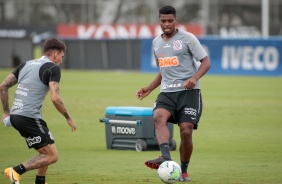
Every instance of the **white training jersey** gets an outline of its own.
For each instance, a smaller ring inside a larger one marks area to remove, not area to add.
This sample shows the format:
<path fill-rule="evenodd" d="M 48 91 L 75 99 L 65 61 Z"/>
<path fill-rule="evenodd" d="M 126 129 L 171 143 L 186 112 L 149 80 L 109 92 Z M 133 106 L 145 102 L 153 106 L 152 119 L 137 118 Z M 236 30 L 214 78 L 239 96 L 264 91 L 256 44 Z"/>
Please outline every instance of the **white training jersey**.
<path fill-rule="evenodd" d="M 20 66 L 15 69 L 13 73 L 16 77 L 18 81 L 18 85 L 16 90 L 15 95 L 14 101 L 11 110 L 11 114 L 20 115 L 33 118 L 38 118 L 42 119 L 42 108 L 43 102 L 49 90 L 49 82 L 54 81 L 59 83 L 61 76 L 61 72 L 59 67 L 54 63 L 49 60 L 46 56 L 43 56 L 39 59 L 31 60 L 21 64 Z"/>
<path fill-rule="evenodd" d="M 201 45 L 198 39 L 191 33 L 182 30 L 178 30 L 176 34 L 169 40 L 167 41 L 162 38 L 161 35 L 155 38 L 152 43 L 153 52 L 158 66 L 159 66 L 162 78 L 161 85 L 161 92 L 173 92 L 185 90 L 183 86 L 186 80 L 195 74 L 197 70 L 195 60 L 198 61 L 202 59 L 207 56 L 207 54 Z M 194 89 L 200 89 L 199 80 Z"/>

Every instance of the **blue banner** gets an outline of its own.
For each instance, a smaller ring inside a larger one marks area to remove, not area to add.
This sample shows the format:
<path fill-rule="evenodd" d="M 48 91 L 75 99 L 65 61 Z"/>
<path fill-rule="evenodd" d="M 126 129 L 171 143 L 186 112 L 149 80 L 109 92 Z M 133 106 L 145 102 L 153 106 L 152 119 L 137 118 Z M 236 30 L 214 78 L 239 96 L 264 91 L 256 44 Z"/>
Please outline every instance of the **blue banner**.
<path fill-rule="evenodd" d="M 282 38 L 258 39 L 232 39 L 210 38 L 200 38 L 199 40 L 207 52 L 210 58 L 212 66 L 208 73 L 209 74 L 237 75 L 248 75 L 271 76 L 282 76 Z M 151 39 L 149 40 L 142 40 L 141 71 L 146 72 L 155 72 L 159 71 L 159 70 L 152 56 L 152 51 L 151 47 L 152 41 Z"/>

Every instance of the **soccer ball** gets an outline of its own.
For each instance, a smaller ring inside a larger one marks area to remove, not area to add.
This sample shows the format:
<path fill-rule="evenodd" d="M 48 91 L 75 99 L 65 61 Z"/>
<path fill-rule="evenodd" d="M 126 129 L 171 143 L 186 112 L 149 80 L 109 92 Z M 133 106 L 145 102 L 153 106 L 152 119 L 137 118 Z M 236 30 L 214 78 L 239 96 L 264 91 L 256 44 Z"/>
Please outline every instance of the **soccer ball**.
<path fill-rule="evenodd" d="M 168 184 L 173 183 L 179 181 L 181 174 L 181 169 L 179 165 L 174 161 L 165 161 L 159 166 L 158 171 L 159 178 L 165 183 Z"/>

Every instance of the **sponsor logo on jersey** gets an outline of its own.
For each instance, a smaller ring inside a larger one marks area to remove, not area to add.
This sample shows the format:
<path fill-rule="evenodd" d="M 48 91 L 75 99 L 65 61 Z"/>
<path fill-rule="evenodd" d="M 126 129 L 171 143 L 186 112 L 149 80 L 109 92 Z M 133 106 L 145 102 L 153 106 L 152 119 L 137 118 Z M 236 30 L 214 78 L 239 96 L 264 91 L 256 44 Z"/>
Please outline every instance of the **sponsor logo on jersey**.
<path fill-rule="evenodd" d="M 127 135 L 135 135 L 136 133 L 136 129 L 134 127 L 120 126 L 111 126 L 112 134 L 116 134 Z"/>
<path fill-rule="evenodd" d="M 177 40 L 173 42 L 174 46 L 173 47 L 174 50 L 181 50 L 182 48 L 182 41 L 181 40 Z"/>
<path fill-rule="evenodd" d="M 28 96 L 28 93 L 24 91 L 18 90 L 15 91 L 15 92 L 17 95 Z"/>
<path fill-rule="evenodd" d="M 33 146 L 31 145 L 39 143 L 41 142 L 41 137 L 39 136 L 31 138 L 26 138 L 26 141 L 29 146 Z"/>
<path fill-rule="evenodd" d="M 159 66 L 160 68 L 174 66 L 174 67 L 179 65 L 179 61 L 177 57 L 175 56 L 171 57 L 159 57 L 158 60 Z"/>
<path fill-rule="evenodd" d="M 165 89 L 163 90 L 170 88 L 178 88 L 182 86 L 182 83 L 175 83 L 171 84 L 164 84 L 162 85 L 162 89 Z"/>
<path fill-rule="evenodd" d="M 168 43 L 164 46 L 162 47 L 166 48 L 170 48 L 171 47 Z"/>

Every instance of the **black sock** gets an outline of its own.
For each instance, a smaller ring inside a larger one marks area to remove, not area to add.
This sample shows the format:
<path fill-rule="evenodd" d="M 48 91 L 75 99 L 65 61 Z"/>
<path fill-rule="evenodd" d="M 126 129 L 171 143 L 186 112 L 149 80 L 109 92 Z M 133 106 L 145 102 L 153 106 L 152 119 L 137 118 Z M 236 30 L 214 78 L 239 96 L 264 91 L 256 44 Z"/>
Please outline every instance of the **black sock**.
<path fill-rule="evenodd" d="M 162 153 L 162 157 L 168 160 L 171 160 L 170 151 L 170 147 L 168 143 L 164 143 L 159 145 L 161 153 Z"/>
<path fill-rule="evenodd" d="M 181 169 L 182 173 L 187 173 L 189 162 L 190 161 L 187 162 L 181 161 Z"/>
<path fill-rule="evenodd" d="M 45 176 L 37 176 L 36 174 L 35 184 L 45 184 Z"/>
<path fill-rule="evenodd" d="M 20 175 L 21 175 L 26 172 L 26 168 L 22 165 L 24 164 L 21 164 L 12 168 L 19 174 Z"/>

